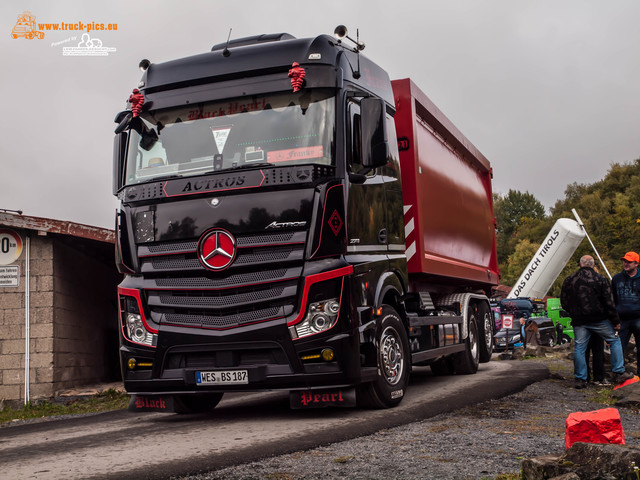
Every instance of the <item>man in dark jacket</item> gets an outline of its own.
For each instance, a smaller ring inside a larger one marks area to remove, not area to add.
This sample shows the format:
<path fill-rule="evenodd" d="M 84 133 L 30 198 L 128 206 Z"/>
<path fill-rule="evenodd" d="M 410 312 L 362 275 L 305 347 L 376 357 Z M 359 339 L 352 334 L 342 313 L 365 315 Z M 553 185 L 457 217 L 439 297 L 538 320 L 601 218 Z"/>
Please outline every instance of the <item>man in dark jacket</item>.
<path fill-rule="evenodd" d="M 630 251 L 626 253 L 621 259 L 623 263 L 623 271 L 615 275 L 612 280 L 612 291 L 613 297 L 621 323 L 621 328 L 619 334 L 621 341 L 623 352 L 625 352 L 632 333 L 637 346 L 640 341 L 640 272 L 638 268 L 640 257 L 638 253 Z M 636 347 L 638 363 L 638 367 L 640 370 L 640 353 Z"/>
<path fill-rule="evenodd" d="M 574 357 L 574 375 L 577 388 L 585 388 L 587 381 L 587 368 L 585 354 L 591 335 L 597 335 L 610 345 L 611 359 L 614 383 L 619 384 L 634 377 L 625 371 L 623 354 L 620 340 L 617 332 L 620 328 L 620 323 L 616 309 L 613 302 L 609 281 L 594 270 L 595 263 L 593 257 L 586 255 L 580 259 L 580 269 L 565 279 L 562 286 L 561 295 L 561 306 L 571 315 L 575 338 Z"/>

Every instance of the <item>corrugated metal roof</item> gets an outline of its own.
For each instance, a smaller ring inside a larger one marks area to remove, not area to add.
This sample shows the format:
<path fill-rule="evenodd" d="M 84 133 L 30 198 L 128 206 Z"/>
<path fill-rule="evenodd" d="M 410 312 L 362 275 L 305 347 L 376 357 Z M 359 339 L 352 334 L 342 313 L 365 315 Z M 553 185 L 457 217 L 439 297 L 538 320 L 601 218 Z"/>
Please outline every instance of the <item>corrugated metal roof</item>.
<path fill-rule="evenodd" d="M 60 220 L 5 213 L 0 213 L 0 226 L 27 229 L 42 232 L 59 234 L 111 243 L 115 243 L 115 231 L 98 227 Z"/>

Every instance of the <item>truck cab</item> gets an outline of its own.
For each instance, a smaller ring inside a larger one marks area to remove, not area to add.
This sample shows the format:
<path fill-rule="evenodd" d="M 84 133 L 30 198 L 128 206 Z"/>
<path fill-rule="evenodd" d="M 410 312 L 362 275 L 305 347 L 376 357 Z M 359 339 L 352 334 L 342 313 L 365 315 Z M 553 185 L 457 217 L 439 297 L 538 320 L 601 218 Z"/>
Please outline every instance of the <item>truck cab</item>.
<path fill-rule="evenodd" d="M 570 316 L 562 307 L 559 298 L 547 298 L 547 314 L 553 321 L 559 332 L 559 336 L 558 343 L 570 343 L 575 338 Z"/>

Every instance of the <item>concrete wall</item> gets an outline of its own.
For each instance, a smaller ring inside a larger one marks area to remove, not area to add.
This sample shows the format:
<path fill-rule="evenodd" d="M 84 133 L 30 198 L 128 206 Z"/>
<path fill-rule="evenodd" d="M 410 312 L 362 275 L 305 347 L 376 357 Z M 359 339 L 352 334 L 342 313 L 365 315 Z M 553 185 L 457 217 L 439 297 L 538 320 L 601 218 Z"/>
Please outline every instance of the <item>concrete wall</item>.
<path fill-rule="evenodd" d="M 87 245 L 88 240 L 83 242 L 58 242 L 54 244 L 53 276 L 54 280 L 53 311 L 54 320 L 53 339 L 54 364 L 53 379 L 56 390 L 91 383 L 98 383 L 105 380 L 114 380 L 118 374 L 117 333 L 116 287 L 119 281 L 113 260 L 113 246 L 108 246 L 108 255 L 96 254 L 96 249 L 105 247 L 101 245 Z"/>
<path fill-rule="evenodd" d="M 29 390 L 31 400 L 54 396 L 59 390 L 86 384 L 118 380 L 116 287 L 120 278 L 113 263 L 113 244 L 61 235 L 38 236 L 31 231 L 30 250 L 30 347 Z M 25 299 L 26 250 L 12 265 L 18 265 L 20 269 L 19 287 L 0 287 L 0 400 L 23 401 L 25 397 L 25 334 L 26 330 Z M 15 229 L 25 241 L 27 231 Z"/>
<path fill-rule="evenodd" d="M 40 237 L 36 236 L 31 239 L 30 305 L 30 366 L 29 373 L 31 382 L 30 395 L 35 397 L 52 395 L 53 379 L 53 241 L 50 237 Z M 25 333 L 26 329 L 25 292 L 26 254 L 23 250 L 22 256 L 11 265 L 18 265 L 20 269 L 19 287 L 0 287 L 0 399 L 13 400 L 24 400 L 25 360 Z M 25 231 L 16 230 L 25 241 Z"/>

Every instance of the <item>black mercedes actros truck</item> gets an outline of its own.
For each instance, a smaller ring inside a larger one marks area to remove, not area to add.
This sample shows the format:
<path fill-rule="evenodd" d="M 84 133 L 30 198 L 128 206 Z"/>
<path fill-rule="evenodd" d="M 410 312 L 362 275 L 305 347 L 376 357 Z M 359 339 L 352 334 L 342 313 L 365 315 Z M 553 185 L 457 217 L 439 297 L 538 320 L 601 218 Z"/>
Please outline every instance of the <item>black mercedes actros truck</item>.
<path fill-rule="evenodd" d="M 344 27 L 337 28 L 335 36 L 297 39 L 287 34 L 263 35 L 228 41 L 203 54 L 162 63 L 140 62 L 144 73 L 125 110 L 118 115 L 114 149 L 114 193 L 122 203 L 117 215 L 116 263 L 124 278 L 118 289 L 122 376 L 133 410 L 198 411 L 214 408 L 225 392 L 288 390 L 293 408 L 364 405 L 381 408 L 397 405 L 405 394 L 412 367 L 429 365 L 435 374 L 470 374 L 491 357 L 494 325 L 487 297 L 498 278 L 489 162 L 409 79 L 391 82 L 385 71 L 360 53 L 364 45 L 347 37 Z"/>

